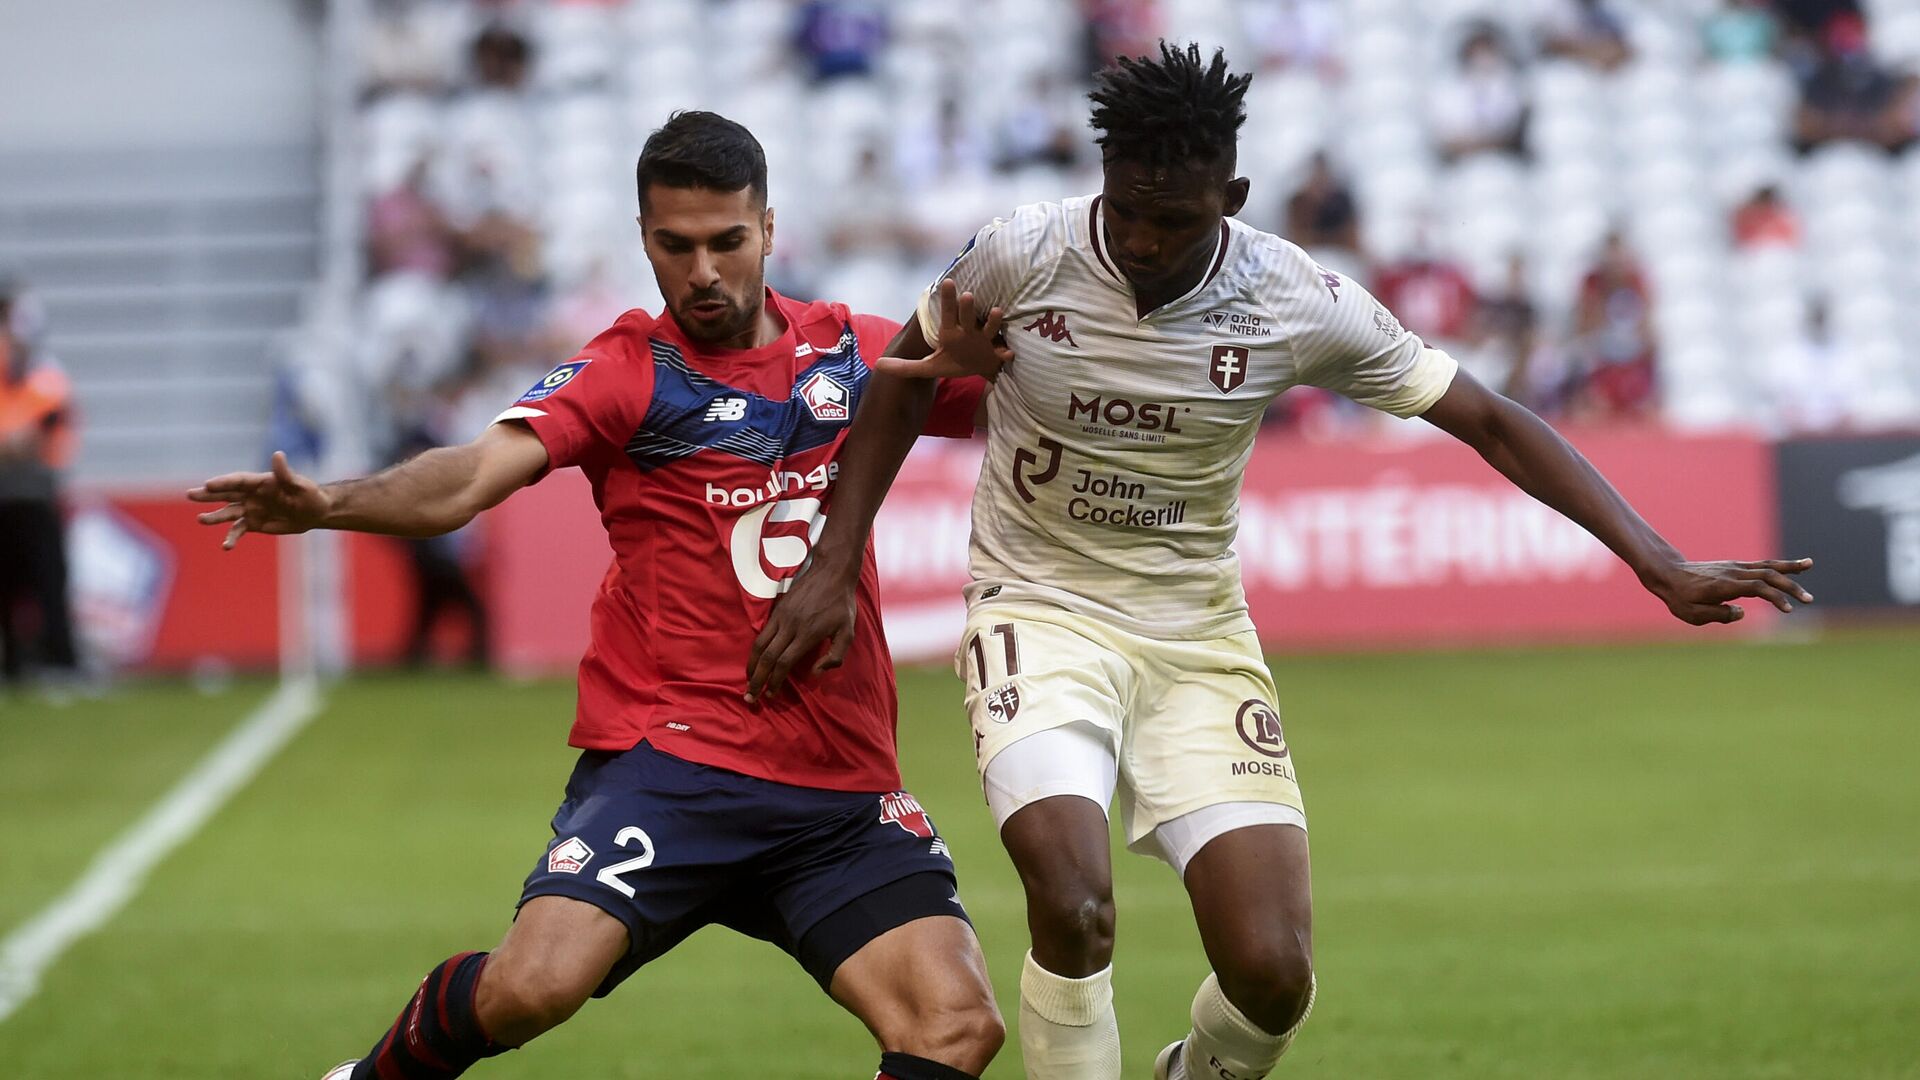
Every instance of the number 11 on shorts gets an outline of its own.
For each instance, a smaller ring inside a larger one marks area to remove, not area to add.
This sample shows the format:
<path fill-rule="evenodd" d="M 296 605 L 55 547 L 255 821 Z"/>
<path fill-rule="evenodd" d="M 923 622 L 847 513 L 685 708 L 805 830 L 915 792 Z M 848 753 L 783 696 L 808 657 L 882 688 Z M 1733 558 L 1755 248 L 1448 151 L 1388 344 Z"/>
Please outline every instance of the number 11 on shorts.
<path fill-rule="evenodd" d="M 1001 639 L 1004 653 L 1004 667 L 1002 678 L 1018 675 L 1020 669 L 1018 645 L 1014 625 L 1009 622 L 994 625 L 989 632 Z M 982 633 L 975 633 L 967 644 L 972 656 L 979 688 L 984 690 L 992 680 L 989 675 L 985 649 L 982 642 Z"/>

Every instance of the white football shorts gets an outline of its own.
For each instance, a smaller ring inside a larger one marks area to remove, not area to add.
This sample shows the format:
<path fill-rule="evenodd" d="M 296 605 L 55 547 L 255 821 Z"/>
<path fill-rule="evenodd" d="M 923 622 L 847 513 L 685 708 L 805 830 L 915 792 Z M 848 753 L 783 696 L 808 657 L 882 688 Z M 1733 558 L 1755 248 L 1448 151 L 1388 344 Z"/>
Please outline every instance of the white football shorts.
<path fill-rule="evenodd" d="M 1042 605 L 986 603 L 973 607 L 956 658 L 956 671 L 967 685 L 966 706 L 974 730 L 983 786 L 999 826 L 1025 805 L 1060 794 L 1085 797 L 1106 809 L 1117 803 L 1129 849 L 1163 858 L 1180 872 L 1207 841 L 1227 831 L 1261 823 L 1307 825 L 1293 760 L 1282 729 L 1274 686 L 1253 631 L 1202 641 L 1167 641 L 1143 637 L 1070 612 Z"/>

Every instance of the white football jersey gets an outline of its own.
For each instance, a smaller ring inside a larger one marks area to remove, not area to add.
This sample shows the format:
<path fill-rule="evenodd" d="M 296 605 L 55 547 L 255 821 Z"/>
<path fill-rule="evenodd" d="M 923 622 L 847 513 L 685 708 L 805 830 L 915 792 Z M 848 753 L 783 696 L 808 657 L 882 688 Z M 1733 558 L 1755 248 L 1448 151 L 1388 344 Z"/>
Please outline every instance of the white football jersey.
<path fill-rule="evenodd" d="M 981 230 L 947 272 L 962 290 L 1006 311 L 1006 337 L 1015 355 L 989 397 L 987 451 L 973 501 L 968 602 L 999 598 L 1056 605 L 1146 636 L 1174 639 L 1216 638 L 1251 626 L 1233 548 L 1242 475 L 1264 413 L 1275 396 L 1297 384 L 1318 386 L 1401 417 L 1420 415 L 1444 393 L 1457 371 L 1454 360 L 1410 333 L 1358 283 L 1322 268 L 1290 242 L 1228 219 L 1208 274 L 1192 291 L 1141 318 L 1132 291 L 1105 250 L 1098 195 L 1023 207 Z M 924 294 L 919 313 L 928 341 L 937 340 L 937 287 Z"/>

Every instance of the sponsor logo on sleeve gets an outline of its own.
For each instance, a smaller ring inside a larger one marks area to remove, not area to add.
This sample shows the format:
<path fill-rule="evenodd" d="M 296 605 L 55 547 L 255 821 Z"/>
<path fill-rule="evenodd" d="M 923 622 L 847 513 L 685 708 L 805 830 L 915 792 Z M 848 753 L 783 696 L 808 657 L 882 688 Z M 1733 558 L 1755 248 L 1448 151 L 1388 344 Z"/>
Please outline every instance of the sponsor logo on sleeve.
<path fill-rule="evenodd" d="M 930 839 L 935 836 L 935 831 L 923 808 L 909 792 L 897 791 L 880 797 L 880 822 L 896 825 L 912 835 Z"/>
<path fill-rule="evenodd" d="M 1376 301 L 1373 317 L 1374 324 L 1378 330 L 1390 339 L 1397 340 L 1404 335 L 1405 331 L 1402 325 L 1394 315 L 1383 305 Z"/>
<path fill-rule="evenodd" d="M 589 359 L 582 358 L 558 365 L 518 399 L 515 404 L 524 404 L 542 401 L 562 388 L 574 379 L 590 363 Z"/>
<path fill-rule="evenodd" d="M 593 857 L 595 852 L 577 837 L 571 837 L 553 846 L 548 853 L 547 866 L 550 873 L 578 874 Z"/>

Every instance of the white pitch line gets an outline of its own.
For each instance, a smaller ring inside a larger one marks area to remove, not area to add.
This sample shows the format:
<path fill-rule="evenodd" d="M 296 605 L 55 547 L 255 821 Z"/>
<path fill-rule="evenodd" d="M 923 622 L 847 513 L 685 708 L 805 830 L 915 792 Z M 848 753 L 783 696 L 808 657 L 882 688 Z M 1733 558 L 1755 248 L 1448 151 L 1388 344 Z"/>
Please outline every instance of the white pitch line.
<path fill-rule="evenodd" d="M 42 976 L 74 942 L 105 925 L 139 892 L 152 870 L 183 842 L 198 832 L 225 802 L 249 782 L 318 713 L 322 698 L 312 679 L 285 682 L 143 816 L 96 855 L 86 872 L 64 893 L 0 941 L 0 1023 L 6 1020 L 38 992 Z"/>

